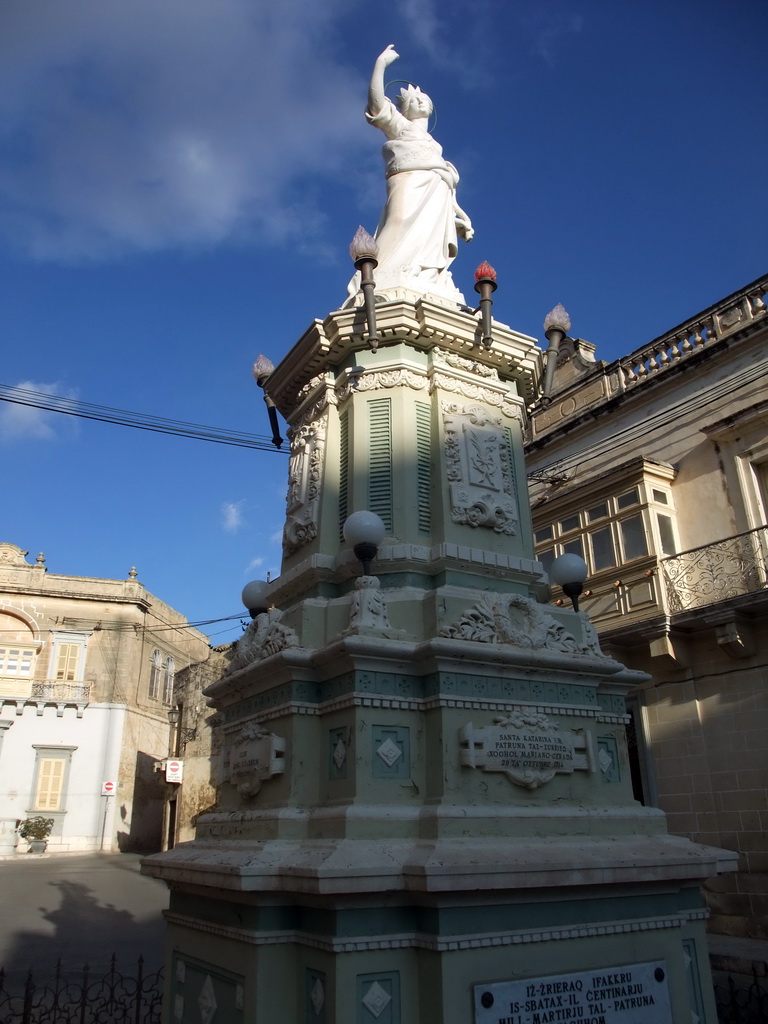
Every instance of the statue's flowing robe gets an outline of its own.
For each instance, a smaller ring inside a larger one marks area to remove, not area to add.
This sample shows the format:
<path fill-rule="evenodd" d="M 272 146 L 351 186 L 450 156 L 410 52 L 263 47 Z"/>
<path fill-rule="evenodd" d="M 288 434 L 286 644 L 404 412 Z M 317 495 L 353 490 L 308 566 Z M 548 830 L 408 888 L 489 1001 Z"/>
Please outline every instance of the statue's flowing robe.
<path fill-rule="evenodd" d="M 401 114 L 388 99 L 381 112 L 376 115 L 365 114 L 369 122 L 383 131 L 388 140 L 382 148 L 387 186 L 387 198 L 375 236 L 379 249 L 375 274 L 377 291 L 400 285 L 424 292 L 434 292 L 462 302 L 463 298 L 456 288 L 448 269 L 457 253 L 456 207 L 455 192 L 459 177 L 455 167 L 442 157 L 442 148 L 423 127 L 416 125 Z M 359 288 L 359 274 L 350 281 L 349 294 L 354 297 Z"/>

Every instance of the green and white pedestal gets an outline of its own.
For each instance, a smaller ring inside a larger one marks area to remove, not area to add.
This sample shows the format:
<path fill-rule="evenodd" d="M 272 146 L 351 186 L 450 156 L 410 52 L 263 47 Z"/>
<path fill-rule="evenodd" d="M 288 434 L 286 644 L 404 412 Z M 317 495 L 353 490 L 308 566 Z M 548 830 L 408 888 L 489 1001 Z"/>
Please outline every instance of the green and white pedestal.
<path fill-rule="evenodd" d="M 198 821 L 197 840 L 146 860 L 144 870 L 169 883 L 167 1020 L 192 1024 L 544 1024 L 569 1020 L 610 1024 L 715 1024 L 700 881 L 733 866 L 734 855 L 668 835 L 663 814 L 633 801 L 626 750 L 624 696 L 642 678 L 603 655 L 586 616 L 538 602 L 548 591 L 533 553 L 522 453 L 523 405 L 535 390 L 540 359 L 532 341 L 496 323 L 491 351 L 479 347 L 474 317 L 405 293 L 377 309 L 382 344 L 374 354 L 362 342 L 360 312 L 339 311 L 315 323 L 269 379 L 268 391 L 291 426 L 291 460 L 282 575 L 271 586 L 272 607 L 249 626 L 227 675 L 206 691 L 225 735 L 225 775 L 217 810 Z M 381 515 L 388 532 L 368 577 L 340 536 L 345 517 L 364 507 Z"/>

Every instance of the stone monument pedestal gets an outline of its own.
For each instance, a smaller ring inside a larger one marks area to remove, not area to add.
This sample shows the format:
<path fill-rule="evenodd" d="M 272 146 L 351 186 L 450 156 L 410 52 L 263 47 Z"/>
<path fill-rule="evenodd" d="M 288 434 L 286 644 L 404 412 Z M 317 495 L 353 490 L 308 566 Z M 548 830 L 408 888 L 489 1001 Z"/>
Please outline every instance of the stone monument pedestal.
<path fill-rule="evenodd" d="M 494 323 L 492 348 L 485 348 L 473 313 L 403 293 L 377 307 L 378 349 L 368 348 L 361 310 L 340 310 L 313 324 L 270 377 L 265 388 L 290 425 L 291 456 L 282 573 L 269 587 L 269 609 L 254 616 L 224 677 L 206 690 L 224 737 L 223 779 L 217 809 L 199 819 L 196 840 L 145 860 L 144 870 L 170 885 L 166 1020 L 183 1024 L 482 1024 L 715 1024 L 700 881 L 734 865 L 735 855 L 667 835 L 664 814 L 634 801 L 627 756 L 625 694 L 644 679 L 604 655 L 587 616 L 548 603 L 549 589 L 533 547 L 522 451 L 523 407 L 536 395 L 541 363 L 533 340 Z M 366 576 L 341 534 L 348 515 L 364 508 L 379 515 L 387 533 Z"/>

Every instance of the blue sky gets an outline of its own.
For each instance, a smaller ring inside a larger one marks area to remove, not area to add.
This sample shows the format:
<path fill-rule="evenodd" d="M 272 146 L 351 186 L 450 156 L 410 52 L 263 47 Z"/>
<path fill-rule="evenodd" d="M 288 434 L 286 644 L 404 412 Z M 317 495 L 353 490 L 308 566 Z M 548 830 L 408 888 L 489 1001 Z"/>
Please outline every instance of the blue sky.
<path fill-rule="evenodd" d="M 557 301 L 567 306 L 576 334 L 596 344 L 598 358 L 612 359 L 629 352 L 765 272 L 768 64 L 763 41 L 764 6 L 755 0 L 388 0 L 5 0 L 0 8 L 0 327 L 4 344 L 1 381 L 94 403 L 253 433 L 268 433 L 265 409 L 249 369 L 260 351 L 279 361 L 313 319 L 341 305 L 350 273 L 347 244 L 359 223 L 374 230 L 384 194 L 379 135 L 363 122 L 367 80 L 374 57 L 391 41 L 402 57 L 390 72 L 429 91 L 437 107 L 436 137 L 461 173 L 459 200 L 472 218 L 476 234 L 453 265 L 454 280 L 471 297 L 473 268 L 487 259 L 499 273 L 493 313 L 514 328 L 540 338 L 542 319 Z M 0 452 L 7 482 L 0 512 L 0 538 L 46 554 L 49 571 L 123 579 L 133 564 L 146 588 L 196 621 L 238 614 L 243 583 L 279 569 L 287 457 L 95 423 L 0 402 Z M 238 621 L 209 629 L 215 644 L 239 635 Z"/>

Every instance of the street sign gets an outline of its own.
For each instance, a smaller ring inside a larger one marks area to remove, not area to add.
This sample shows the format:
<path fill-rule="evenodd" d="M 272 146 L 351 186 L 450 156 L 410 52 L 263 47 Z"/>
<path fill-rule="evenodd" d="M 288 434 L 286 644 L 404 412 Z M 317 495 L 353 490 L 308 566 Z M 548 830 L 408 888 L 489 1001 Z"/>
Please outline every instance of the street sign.
<path fill-rule="evenodd" d="M 115 782 L 111 781 L 102 781 L 101 795 L 106 796 L 110 796 L 115 794 L 116 790 L 116 786 Z"/>
<path fill-rule="evenodd" d="M 166 764 L 166 782 L 175 783 L 181 783 L 183 780 L 183 761 L 176 759 L 169 759 Z"/>

